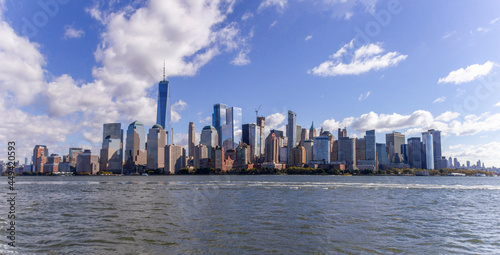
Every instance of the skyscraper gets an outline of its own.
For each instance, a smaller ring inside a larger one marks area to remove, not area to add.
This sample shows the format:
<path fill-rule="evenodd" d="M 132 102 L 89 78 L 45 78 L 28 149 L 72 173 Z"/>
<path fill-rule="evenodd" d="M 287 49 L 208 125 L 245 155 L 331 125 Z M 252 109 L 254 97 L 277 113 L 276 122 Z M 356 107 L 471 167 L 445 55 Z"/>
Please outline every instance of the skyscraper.
<path fill-rule="evenodd" d="M 32 158 L 34 169 L 33 167 L 33 172 L 36 173 L 43 173 L 44 169 L 43 168 L 47 161 L 47 157 L 49 156 L 49 152 L 47 147 L 44 145 L 37 145 L 34 147 L 33 154 L 33 160 Z"/>
<path fill-rule="evenodd" d="M 365 160 L 371 160 L 375 161 L 376 159 L 376 147 L 375 130 L 367 130 L 365 134 Z"/>
<path fill-rule="evenodd" d="M 241 132 L 242 118 L 242 109 L 238 107 L 233 107 L 227 108 L 227 105 L 221 104 L 214 104 L 214 111 L 212 115 L 212 122 L 218 133 L 219 137 L 219 145 L 227 150 L 231 149 L 235 149 L 241 141 L 241 137 L 242 131 Z"/>
<path fill-rule="evenodd" d="M 411 137 L 413 138 L 408 138 L 407 142 L 408 144 L 408 162 L 410 166 L 410 167 L 417 168 L 423 168 L 422 163 L 422 146 L 421 139 L 418 137 Z"/>
<path fill-rule="evenodd" d="M 307 130 L 306 128 L 302 128 L 301 130 L 300 145 L 303 146 L 304 146 L 304 142 L 306 141 L 308 137 L 307 136 Z"/>
<path fill-rule="evenodd" d="M 156 124 L 149 130 L 147 138 L 147 169 L 163 169 L 165 165 L 165 152 L 164 152 L 166 144 L 166 133 L 160 124 Z"/>
<path fill-rule="evenodd" d="M 261 150 L 260 152 L 261 146 L 261 139 L 260 135 L 261 133 L 260 126 L 259 126 L 255 124 L 251 123 L 249 124 L 243 124 L 242 127 L 242 143 L 245 143 L 250 146 L 251 153 L 252 157 L 251 156 L 252 160 L 253 160 L 261 155 Z"/>
<path fill-rule="evenodd" d="M 127 131 L 127 135 L 125 155 L 125 165 L 126 169 L 132 170 L 136 170 L 136 166 L 140 165 L 145 166 L 147 163 L 147 157 L 145 145 L 146 141 L 146 137 L 145 130 L 143 124 L 137 121 L 133 121 L 128 127 Z"/>
<path fill-rule="evenodd" d="M 241 142 L 242 130 L 241 131 L 242 123 L 242 109 L 238 107 L 231 107 L 227 109 L 226 114 L 226 125 L 229 126 L 228 130 L 230 130 L 230 134 L 228 138 L 230 138 L 232 142 L 232 146 L 226 148 L 229 149 L 236 149 L 240 142 Z"/>
<path fill-rule="evenodd" d="M 309 132 L 309 140 L 313 140 L 314 138 L 315 136 L 316 138 L 316 130 L 314 126 L 314 123 L 312 122 Z"/>
<path fill-rule="evenodd" d="M 167 145 L 165 148 L 165 173 L 169 174 L 173 174 L 178 173 L 181 168 L 185 166 L 185 159 L 184 161 L 185 154 L 185 150 L 182 146 L 178 145 Z"/>
<path fill-rule="evenodd" d="M 200 137 L 200 144 L 207 146 L 209 148 L 219 146 L 218 140 L 219 142 L 218 135 L 216 128 L 212 126 L 205 126 L 202 131 Z"/>
<path fill-rule="evenodd" d="M 386 145 L 387 153 L 389 156 L 391 164 L 392 163 L 399 163 L 404 161 L 401 151 L 401 145 L 406 143 L 405 142 L 405 135 L 398 132 L 393 131 L 393 133 L 386 134 Z"/>
<path fill-rule="evenodd" d="M 258 117 L 257 115 L 257 126 L 259 126 L 260 132 L 260 155 L 257 156 L 259 156 L 263 155 L 265 151 L 265 117 Z"/>
<path fill-rule="evenodd" d="M 116 174 L 122 173 L 123 163 L 123 131 L 121 128 L 121 123 L 107 123 L 103 125 L 103 140 L 101 149 L 100 154 L 100 171 L 112 172 Z"/>
<path fill-rule="evenodd" d="M 331 153 L 330 149 L 331 149 L 330 141 L 328 136 L 317 136 L 319 137 L 314 137 L 313 156 L 313 160 L 316 161 L 321 161 L 325 164 L 329 164 L 330 162 L 330 153 Z"/>
<path fill-rule="evenodd" d="M 157 114 L 157 119 L 156 124 L 160 124 L 167 133 L 170 129 L 171 113 L 171 103 L 169 91 L 169 83 L 166 79 L 165 74 L 165 66 L 163 74 L 163 80 L 159 82 L 158 87 L 158 91 Z M 168 145 L 168 135 L 166 139 Z"/>
<path fill-rule="evenodd" d="M 188 133 L 189 133 L 188 137 L 189 153 L 189 157 L 192 158 L 194 157 L 195 138 L 195 129 L 194 122 L 189 122 L 189 128 Z"/>
<path fill-rule="evenodd" d="M 265 145 L 266 152 L 265 154 L 266 158 L 266 162 L 274 163 L 278 163 L 279 161 L 279 151 L 278 138 L 275 133 L 270 133 L 266 139 L 266 147 Z"/>
<path fill-rule="evenodd" d="M 304 142 L 304 146 L 306 153 L 306 163 L 307 163 L 312 160 L 313 160 L 313 152 L 314 144 L 313 140 L 307 140 L 305 141 Z"/>
<path fill-rule="evenodd" d="M 293 153 L 292 151 L 296 144 L 297 138 L 296 119 L 296 115 L 297 114 L 292 111 L 288 111 L 288 119 L 287 132 L 286 134 L 288 138 L 287 149 L 287 164 L 292 164 L 293 160 Z"/>
<path fill-rule="evenodd" d="M 339 145 L 338 159 L 339 161 L 343 161 L 349 166 L 355 166 L 356 164 L 356 145 L 355 138 L 344 137 L 340 137 L 338 141 Z"/>
<path fill-rule="evenodd" d="M 433 137 L 431 133 L 427 132 L 423 132 L 422 135 L 422 142 L 423 150 L 424 158 L 423 156 L 424 161 L 423 166 L 426 169 L 431 170 L 429 169 L 434 169 L 434 158 L 433 151 L 434 153 L 433 144 Z"/>
<path fill-rule="evenodd" d="M 390 162 L 390 161 L 388 157 L 386 146 L 386 144 L 380 143 L 376 143 L 377 158 L 380 170 L 383 166 L 389 164 Z"/>
<path fill-rule="evenodd" d="M 441 134 L 440 136 L 441 131 L 440 131 L 432 129 L 427 131 L 429 132 L 428 133 L 432 135 L 433 139 L 433 145 L 434 165 L 434 169 L 439 169 L 446 168 L 446 162 L 442 160 L 441 140 Z"/>
<path fill-rule="evenodd" d="M 212 126 L 217 130 L 218 138 L 218 145 L 222 147 L 223 143 L 222 126 L 226 125 L 226 113 L 227 105 L 223 104 L 215 104 L 214 107 L 214 111 L 212 115 Z"/>

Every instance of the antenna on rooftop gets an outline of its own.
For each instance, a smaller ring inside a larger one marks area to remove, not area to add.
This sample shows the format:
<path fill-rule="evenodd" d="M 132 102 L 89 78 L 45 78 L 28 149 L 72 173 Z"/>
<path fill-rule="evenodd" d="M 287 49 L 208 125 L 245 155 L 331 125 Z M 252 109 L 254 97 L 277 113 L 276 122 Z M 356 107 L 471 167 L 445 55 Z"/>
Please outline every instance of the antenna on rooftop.
<path fill-rule="evenodd" d="M 163 80 L 164 82 L 166 78 L 165 75 L 165 61 L 164 59 L 163 68 Z"/>

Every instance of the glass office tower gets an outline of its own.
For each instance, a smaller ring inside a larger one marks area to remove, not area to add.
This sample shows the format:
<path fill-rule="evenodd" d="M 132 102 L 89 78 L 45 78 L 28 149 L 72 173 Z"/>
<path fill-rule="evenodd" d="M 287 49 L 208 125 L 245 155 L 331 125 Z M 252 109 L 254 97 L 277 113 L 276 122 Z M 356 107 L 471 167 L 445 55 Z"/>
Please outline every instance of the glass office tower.
<path fill-rule="evenodd" d="M 164 81 L 160 81 L 158 87 L 158 91 L 157 114 L 157 119 L 156 124 L 158 124 L 162 126 L 164 130 L 168 133 L 170 129 L 171 113 L 171 104 L 169 90 L 169 82 L 165 80 L 165 76 L 163 80 Z M 169 144 L 168 141 L 168 135 L 167 138 L 167 144 Z"/>

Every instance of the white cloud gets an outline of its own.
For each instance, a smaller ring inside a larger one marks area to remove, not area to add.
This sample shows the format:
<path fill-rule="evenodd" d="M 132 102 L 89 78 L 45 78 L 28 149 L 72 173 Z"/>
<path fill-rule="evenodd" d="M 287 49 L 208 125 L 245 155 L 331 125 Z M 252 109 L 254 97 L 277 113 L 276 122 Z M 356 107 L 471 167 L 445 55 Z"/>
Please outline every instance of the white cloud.
<path fill-rule="evenodd" d="M 490 21 L 490 24 L 494 24 L 495 23 L 499 20 L 500 20 L 500 17 L 498 17 Z"/>
<path fill-rule="evenodd" d="M 66 26 L 65 29 L 64 39 L 79 38 L 85 35 L 85 32 L 83 30 L 79 30 L 74 28 L 71 26 Z"/>
<path fill-rule="evenodd" d="M 286 117 L 284 114 L 280 113 L 275 113 L 270 115 L 265 118 L 265 122 L 266 130 L 269 131 L 273 129 L 275 129 L 285 121 Z"/>
<path fill-rule="evenodd" d="M 440 121 L 449 122 L 449 121 L 459 117 L 460 115 L 460 114 L 456 112 L 446 111 L 447 112 L 443 113 L 435 118 L 435 120 Z"/>
<path fill-rule="evenodd" d="M 274 7 L 276 7 L 276 10 L 279 12 L 283 12 L 288 2 L 288 0 L 263 0 L 259 6 L 258 9 L 259 12 L 267 8 Z"/>
<path fill-rule="evenodd" d="M 251 12 L 247 12 L 243 14 L 241 18 L 242 21 L 245 21 L 249 19 L 254 17 L 253 13 Z"/>
<path fill-rule="evenodd" d="M 445 98 L 447 97 L 443 96 L 441 97 L 440 97 L 433 101 L 433 103 L 441 103 L 445 101 L 447 99 Z"/>
<path fill-rule="evenodd" d="M 479 160 L 485 163 L 485 167 L 493 166 L 500 167 L 500 159 L 498 156 L 498 151 L 500 151 L 500 142 L 491 142 L 486 144 L 471 145 L 459 144 L 447 147 L 447 149 L 443 148 L 443 154 L 453 158 L 457 158 L 461 164 L 465 164 L 467 160 L 471 161 L 471 164 L 475 164 Z"/>
<path fill-rule="evenodd" d="M 40 46 L 25 37 L 18 36 L 6 21 L 0 20 L 0 89 L 6 93 L 1 102 L 2 117 L 16 121 L 9 121 L 13 126 L 8 125 L 0 128 L 0 137 L 23 142 L 19 149 L 29 155 L 34 145 L 42 143 L 48 146 L 51 152 L 60 148 L 67 141 L 68 137 L 83 137 L 93 149 L 99 149 L 101 140 L 103 123 L 114 122 L 129 123 L 134 120 L 138 120 L 146 125 L 154 125 L 156 118 L 156 99 L 148 96 L 149 92 L 161 77 L 161 64 L 165 58 L 168 75 L 194 75 L 200 68 L 214 57 L 224 52 L 240 51 L 244 42 L 237 24 L 225 22 L 227 15 L 232 12 L 233 0 L 213 0 L 186 4 L 182 1 L 171 1 L 151 0 L 136 9 L 128 6 L 123 9 L 110 11 L 102 10 L 97 6 L 87 10 L 92 17 L 100 21 L 104 27 L 101 42 L 94 55 L 98 64 L 92 71 L 94 81 L 82 84 L 74 80 L 70 75 L 64 74 L 55 78 L 44 68 L 46 60 L 39 50 Z M 173 107 L 172 122 L 181 120 L 180 112 L 188 105 L 180 99 Z M 37 108 L 36 114 L 28 113 L 31 108 Z M 65 144 L 64 153 L 71 144 Z M 6 149 L 0 145 L 0 152 Z"/>
<path fill-rule="evenodd" d="M 309 41 L 308 40 L 312 39 L 312 35 L 308 35 L 305 39 L 305 41 Z"/>
<path fill-rule="evenodd" d="M 499 102 L 494 105 L 494 106 L 499 107 L 500 107 L 500 102 Z"/>
<path fill-rule="evenodd" d="M 180 112 L 186 109 L 188 105 L 187 104 L 185 101 L 181 100 L 178 101 L 171 105 L 171 121 L 172 123 L 176 123 L 180 121 L 181 117 Z"/>
<path fill-rule="evenodd" d="M 363 93 L 358 97 L 358 101 L 363 101 L 365 100 L 370 96 L 371 92 L 372 91 L 368 91 L 364 93 Z"/>
<path fill-rule="evenodd" d="M 357 75 L 368 72 L 372 70 L 380 70 L 391 66 L 395 66 L 407 58 L 407 55 L 403 55 L 397 52 L 391 52 L 383 54 L 385 50 L 381 47 L 381 43 L 373 43 L 362 46 L 354 51 L 354 53 L 349 53 L 354 47 L 354 40 L 340 48 L 337 52 L 329 57 L 333 60 L 328 60 L 308 71 L 309 74 L 326 77 L 326 76 L 349 75 Z M 344 58 L 350 58 L 350 60 L 344 63 Z"/>
<path fill-rule="evenodd" d="M 270 28 L 272 28 L 277 24 L 277 20 L 275 20 L 270 24 Z"/>
<path fill-rule="evenodd" d="M 463 68 L 457 69 L 459 70 L 452 71 L 445 77 L 439 79 L 437 83 L 452 83 L 459 84 L 472 81 L 483 76 L 488 75 L 496 64 L 492 61 L 488 61 L 483 64 L 474 64 L 466 67 L 465 69 Z"/>

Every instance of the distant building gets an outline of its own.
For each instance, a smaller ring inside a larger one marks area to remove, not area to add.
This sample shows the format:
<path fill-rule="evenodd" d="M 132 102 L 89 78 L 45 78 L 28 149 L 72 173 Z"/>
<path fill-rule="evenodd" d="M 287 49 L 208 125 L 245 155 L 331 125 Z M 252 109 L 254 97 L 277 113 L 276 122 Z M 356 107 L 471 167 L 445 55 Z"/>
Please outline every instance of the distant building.
<path fill-rule="evenodd" d="M 293 150 L 294 155 L 293 156 L 293 165 L 300 167 L 307 163 L 306 160 L 306 152 L 304 147 L 300 145 L 297 145 Z"/>
<path fill-rule="evenodd" d="M 189 122 L 188 137 L 188 142 L 189 156 L 190 158 L 194 158 L 194 154 L 195 138 L 195 127 L 194 122 Z"/>
<path fill-rule="evenodd" d="M 218 139 L 219 141 L 217 130 L 212 126 L 205 126 L 202 131 L 200 139 L 200 144 L 204 145 L 208 147 L 215 147 L 219 146 Z"/>
<path fill-rule="evenodd" d="M 156 124 L 148 131 L 147 142 L 147 169 L 164 169 L 165 165 L 165 155 L 166 137 L 166 133 L 160 124 Z"/>
<path fill-rule="evenodd" d="M 163 80 L 159 82 L 158 87 L 157 113 L 156 124 L 160 125 L 167 133 L 171 130 L 170 124 L 171 118 L 171 103 L 169 89 L 169 81 L 166 80 L 165 73 L 164 69 Z M 166 136 L 166 144 L 170 144 L 168 141 L 168 133 Z"/>
<path fill-rule="evenodd" d="M 213 125 L 216 129 L 218 133 L 219 137 L 219 145 L 226 150 L 235 149 L 241 141 L 242 109 L 237 107 L 233 107 L 227 108 L 227 106 L 223 104 L 214 104 Z"/>
<path fill-rule="evenodd" d="M 369 130 L 365 132 L 365 159 L 367 160 L 371 160 L 376 161 L 376 147 L 375 130 Z"/>
<path fill-rule="evenodd" d="M 99 171 L 99 157 L 96 155 L 92 155 L 90 150 L 84 150 L 84 152 L 78 155 L 77 158 L 77 163 L 76 172 L 79 173 L 87 173 L 93 175 L 97 174 Z"/>
<path fill-rule="evenodd" d="M 252 161 L 252 156 L 251 147 L 245 143 L 241 143 L 236 149 L 236 155 L 237 167 L 240 168 L 247 168 L 247 165 L 251 163 Z"/>
<path fill-rule="evenodd" d="M 306 163 L 307 163 L 313 160 L 313 151 L 314 141 L 312 140 L 307 140 L 304 142 L 304 146 L 306 154 Z"/>
<path fill-rule="evenodd" d="M 55 173 L 59 172 L 59 162 L 60 164 L 62 162 L 61 157 L 57 154 L 51 154 L 48 158 L 47 156 L 47 161 L 45 165 L 44 166 L 44 173 Z"/>
<path fill-rule="evenodd" d="M 338 132 L 338 137 L 339 141 L 341 137 L 342 138 L 347 137 L 347 132 L 346 128 L 342 129 L 342 131 L 339 127 Z"/>
<path fill-rule="evenodd" d="M 69 168 L 68 172 L 74 172 L 76 171 L 77 157 L 79 154 L 83 153 L 83 149 L 81 148 L 69 148 L 69 154 L 64 158 L 67 158 L 67 161 L 64 161 L 69 163 Z M 122 160 L 120 158 L 120 166 L 122 162 L 121 162 Z"/>
<path fill-rule="evenodd" d="M 433 151 L 434 153 L 433 144 L 433 137 L 431 133 L 427 132 L 423 132 L 422 135 L 422 144 L 424 157 L 423 158 L 423 165 L 426 169 L 431 170 L 429 169 L 434 169 L 434 158 Z"/>
<path fill-rule="evenodd" d="M 147 163 L 147 154 L 145 146 L 146 144 L 146 137 L 145 130 L 143 124 L 137 121 L 133 121 L 128 127 L 127 132 L 126 146 L 125 155 L 125 168 L 133 172 L 136 172 L 139 166 L 145 167 Z"/>
<path fill-rule="evenodd" d="M 403 160 L 401 163 L 408 164 L 408 144 L 402 144 L 401 147 L 401 152 Z"/>
<path fill-rule="evenodd" d="M 400 163 L 404 161 L 401 151 L 401 145 L 406 143 L 405 142 L 405 135 L 395 131 L 392 133 L 386 134 L 386 145 L 387 153 L 389 156 L 391 164 L 392 163 Z"/>
<path fill-rule="evenodd" d="M 433 144 L 434 168 L 435 169 L 441 169 L 446 168 L 446 164 L 445 160 L 443 163 L 442 159 L 441 140 L 441 131 L 440 131 L 432 129 L 427 132 L 428 133 L 432 135 Z"/>
<path fill-rule="evenodd" d="M 306 128 L 302 128 L 301 131 L 301 136 L 300 143 L 298 143 L 302 146 L 304 146 L 304 141 L 306 141 L 308 137 L 307 136 L 307 130 Z"/>
<path fill-rule="evenodd" d="M 314 126 L 314 123 L 312 122 L 309 132 L 309 140 L 313 141 L 314 137 L 316 137 L 316 130 Z"/>
<path fill-rule="evenodd" d="M 292 164 L 293 162 L 293 153 L 292 151 L 296 144 L 297 135 L 296 124 L 297 119 L 296 115 L 297 114 L 292 111 L 288 111 L 288 116 L 287 135 L 288 139 L 287 148 L 287 164 Z"/>
<path fill-rule="evenodd" d="M 265 154 L 266 158 L 265 162 L 276 163 L 280 162 L 279 158 L 279 154 L 280 148 L 278 142 L 278 138 L 277 138 L 275 133 L 270 133 L 266 139 L 266 144 L 265 146 L 266 152 Z"/>
<path fill-rule="evenodd" d="M 356 145 L 355 138 L 343 137 L 342 137 L 338 139 L 339 145 L 338 160 L 341 162 L 345 162 L 347 166 L 351 167 L 351 166 L 355 167 L 356 163 Z"/>
<path fill-rule="evenodd" d="M 165 148 L 165 173 L 171 174 L 175 174 L 178 173 L 181 168 L 185 166 L 185 150 L 182 146 L 178 145 L 167 145 Z"/>
<path fill-rule="evenodd" d="M 194 154 L 194 158 L 193 163 L 195 168 L 201 168 L 202 166 L 201 161 L 210 159 L 209 154 L 209 150 L 213 149 L 211 148 L 210 148 L 205 145 L 200 144 L 200 145 L 195 146 Z"/>
<path fill-rule="evenodd" d="M 250 146 L 252 158 L 252 162 L 254 162 L 254 159 L 258 158 L 263 153 L 259 150 L 262 148 L 261 144 L 261 136 L 260 138 L 261 133 L 260 126 L 252 123 L 250 124 L 246 124 L 242 125 L 242 142 Z"/>
<path fill-rule="evenodd" d="M 322 160 L 323 164 L 329 164 L 330 162 L 330 150 L 331 146 L 330 145 L 330 141 L 328 136 L 321 136 L 317 137 L 314 137 L 313 157 L 313 161 L 317 162 Z"/>
<path fill-rule="evenodd" d="M 377 159 L 379 166 L 380 169 L 382 169 L 384 165 L 386 165 L 390 164 L 390 161 L 388 157 L 387 151 L 386 144 L 380 143 L 376 143 Z"/>
<path fill-rule="evenodd" d="M 117 174 L 122 173 L 123 165 L 123 131 L 121 128 L 121 123 L 107 123 L 103 125 L 103 140 L 101 149 L 100 154 L 100 171 L 111 172 Z M 72 153 L 70 150 L 70 159 Z"/>
<path fill-rule="evenodd" d="M 257 156 L 262 157 L 265 151 L 265 117 L 261 117 L 257 116 L 257 126 L 260 128 L 257 130 L 260 130 L 260 155 Z"/>
<path fill-rule="evenodd" d="M 408 163 L 410 167 L 422 169 L 423 168 L 422 159 L 422 145 L 421 141 L 419 137 L 415 137 L 411 138 L 408 138 L 407 143 L 408 141 Z"/>
<path fill-rule="evenodd" d="M 365 138 L 357 138 L 356 141 L 356 162 L 360 160 L 365 160 L 366 148 L 366 142 Z"/>
<path fill-rule="evenodd" d="M 33 154 L 33 172 L 36 173 L 43 173 L 44 171 L 44 165 L 45 165 L 47 161 L 47 157 L 49 156 L 49 152 L 48 148 L 44 145 L 37 145 L 34 147 Z"/>

